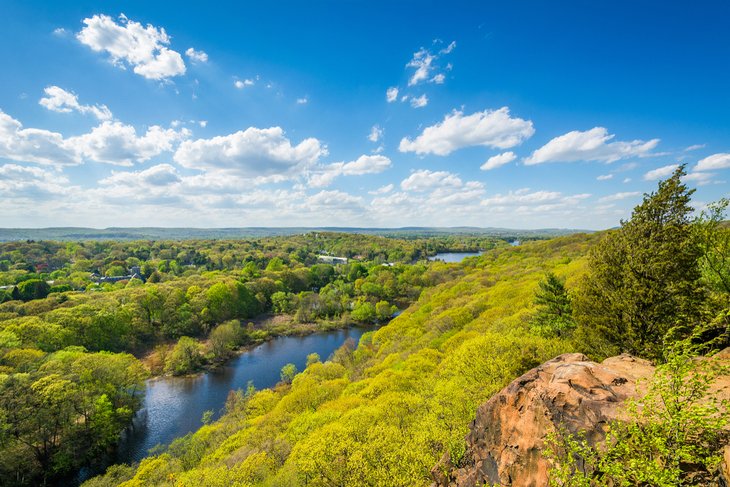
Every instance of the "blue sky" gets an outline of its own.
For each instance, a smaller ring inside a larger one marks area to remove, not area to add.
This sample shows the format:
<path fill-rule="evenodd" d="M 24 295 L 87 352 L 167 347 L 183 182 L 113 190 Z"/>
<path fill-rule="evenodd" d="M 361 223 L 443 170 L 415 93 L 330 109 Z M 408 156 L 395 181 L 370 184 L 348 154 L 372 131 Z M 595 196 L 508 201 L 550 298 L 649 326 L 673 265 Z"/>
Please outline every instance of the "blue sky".
<path fill-rule="evenodd" d="M 450 226 L 465 225 L 522 228 L 564 227 L 598 229 L 614 226 L 678 164 L 686 163 L 697 207 L 728 195 L 730 176 L 730 31 L 728 2 L 491 2 L 237 2 L 225 6 L 195 2 L 41 2 L 5 0 L 0 7 L 0 201 L 0 227 L 73 226 Z"/>

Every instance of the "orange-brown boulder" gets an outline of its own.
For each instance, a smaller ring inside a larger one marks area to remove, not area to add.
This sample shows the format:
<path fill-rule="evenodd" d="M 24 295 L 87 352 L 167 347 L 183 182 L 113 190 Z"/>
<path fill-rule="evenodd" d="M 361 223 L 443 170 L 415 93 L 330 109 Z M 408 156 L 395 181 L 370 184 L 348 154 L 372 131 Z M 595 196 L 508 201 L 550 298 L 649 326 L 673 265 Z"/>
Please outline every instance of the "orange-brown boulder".
<path fill-rule="evenodd" d="M 592 362 L 583 354 L 564 354 L 527 372 L 479 407 L 466 438 L 467 452 L 459 468 L 452 465 L 447 454 L 432 470 L 433 486 L 444 487 L 456 486 L 463 487 L 490 485 L 530 487 L 548 486 L 548 462 L 543 454 L 544 440 L 549 433 L 556 431 L 559 425 L 572 433 L 581 432 L 592 445 L 604 440 L 607 423 L 623 417 L 625 401 L 644 393 L 643 386 L 656 370 L 648 361 L 625 355 L 610 358 L 600 363 Z M 728 388 L 728 381 L 723 378 L 715 388 Z M 730 352 L 719 354 L 725 359 L 730 358 Z M 726 395 L 730 396 L 730 390 L 725 390 Z"/>

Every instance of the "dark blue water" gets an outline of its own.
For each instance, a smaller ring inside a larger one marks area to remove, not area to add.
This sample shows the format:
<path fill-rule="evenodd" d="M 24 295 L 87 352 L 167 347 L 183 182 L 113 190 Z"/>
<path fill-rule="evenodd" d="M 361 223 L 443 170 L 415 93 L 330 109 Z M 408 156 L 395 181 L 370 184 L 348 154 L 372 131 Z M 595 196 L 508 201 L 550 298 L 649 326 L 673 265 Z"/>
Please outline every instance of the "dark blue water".
<path fill-rule="evenodd" d="M 208 410 L 215 411 L 214 419 L 219 417 L 229 392 L 236 389 L 245 389 L 250 380 L 258 390 L 274 386 L 280 379 L 280 368 L 289 363 L 294 363 L 300 371 L 305 367 L 307 354 L 318 353 L 324 361 L 350 337 L 357 342 L 366 329 L 352 328 L 318 333 L 301 337 L 282 337 L 276 338 L 240 355 L 219 369 L 192 377 L 162 378 L 148 381 L 144 403 L 135 421 L 135 427 L 126 433 L 119 447 L 116 463 L 129 463 L 143 459 L 150 449 L 159 444 L 164 445 L 179 437 L 200 428 L 203 413 Z"/>
<path fill-rule="evenodd" d="M 434 261 L 439 260 L 448 263 L 457 263 L 462 262 L 464 258 L 469 257 L 480 256 L 484 252 L 450 252 L 446 253 L 439 253 L 433 256 L 429 257 L 429 260 Z"/>

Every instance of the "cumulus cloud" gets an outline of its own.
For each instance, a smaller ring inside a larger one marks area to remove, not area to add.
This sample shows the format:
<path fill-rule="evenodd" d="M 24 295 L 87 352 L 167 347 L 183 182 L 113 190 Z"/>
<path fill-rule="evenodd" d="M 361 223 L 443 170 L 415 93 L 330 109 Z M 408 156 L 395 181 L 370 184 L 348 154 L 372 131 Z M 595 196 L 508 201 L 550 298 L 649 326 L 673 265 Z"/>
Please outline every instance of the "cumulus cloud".
<path fill-rule="evenodd" d="M 391 87 L 387 89 L 386 94 L 386 99 L 388 103 L 391 103 L 396 101 L 398 97 L 399 91 L 400 90 L 396 87 Z"/>
<path fill-rule="evenodd" d="M 495 169 L 511 162 L 515 160 L 517 157 L 515 153 L 511 151 L 509 151 L 501 154 L 490 157 L 485 163 L 480 166 L 480 169 L 485 171 Z"/>
<path fill-rule="evenodd" d="M 234 87 L 238 89 L 242 89 L 248 86 L 252 86 L 255 84 L 254 80 L 250 79 L 245 79 L 243 80 L 235 80 L 234 83 Z"/>
<path fill-rule="evenodd" d="M 102 186 L 114 186 L 121 185 L 133 187 L 149 186 L 153 187 L 166 186 L 180 182 L 181 178 L 176 168 L 169 164 L 159 164 L 144 170 L 131 172 L 117 171 L 113 171 L 112 175 L 99 181 Z"/>
<path fill-rule="evenodd" d="M 629 198 L 640 196 L 642 194 L 639 192 L 620 192 L 614 194 L 601 197 L 598 201 L 602 203 L 617 201 Z"/>
<path fill-rule="evenodd" d="M 394 189 L 394 185 L 393 184 L 389 184 L 380 187 L 375 190 L 367 192 L 372 195 L 380 195 L 385 194 L 390 192 Z"/>
<path fill-rule="evenodd" d="M 445 171 L 434 171 L 421 169 L 413 172 L 400 183 L 400 191 L 394 191 L 394 185 L 386 185 L 370 193 L 375 196 L 371 202 L 372 212 L 378 222 L 397 222 L 408 221 L 412 224 L 435 225 L 454 225 L 454 219 L 468 218 L 472 222 L 481 221 L 481 217 L 474 219 L 480 212 L 480 202 L 485 193 L 484 185 L 477 181 L 463 181 L 458 175 Z"/>
<path fill-rule="evenodd" d="M 76 95 L 57 86 L 48 86 L 44 90 L 46 96 L 39 100 L 39 104 L 49 110 L 62 113 L 68 113 L 75 111 L 84 114 L 91 114 L 100 120 L 111 120 L 112 114 L 106 105 L 84 105 L 80 104 Z"/>
<path fill-rule="evenodd" d="M 704 158 L 697 163 L 693 170 L 696 171 L 705 171 L 718 170 L 723 169 L 730 168 L 730 153 L 717 153 Z"/>
<path fill-rule="evenodd" d="M 337 210 L 354 211 L 359 212 L 363 210 L 363 201 L 361 197 L 352 195 L 342 191 L 337 190 L 329 191 L 323 190 L 318 193 L 312 195 L 307 198 L 305 203 L 309 210 Z"/>
<path fill-rule="evenodd" d="M 296 103 L 301 105 L 309 103 L 308 102 L 308 98 L 306 97 L 301 97 L 303 98 L 298 98 L 296 101 Z"/>
<path fill-rule="evenodd" d="M 514 147 L 535 134 L 532 121 L 511 117 L 507 106 L 496 110 L 486 110 L 469 115 L 465 115 L 462 111 L 454 111 L 446 116 L 442 122 L 426 128 L 421 134 L 413 140 L 406 137 L 401 140 L 399 147 L 400 152 L 414 152 L 420 155 L 429 153 L 445 156 L 461 148 L 473 146 L 484 146 L 502 149 Z"/>
<path fill-rule="evenodd" d="M 525 165 L 531 165 L 549 162 L 597 161 L 609 163 L 631 157 L 644 157 L 649 156 L 651 151 L 658 145 L 660 139 L 653 139 L 649 141 L 636 140 L 629 142 L 618 141 L 610 142 L 615 136 L 608 133 L 607 129 L 602 127 L 595 127 L 587 131 L 572 131 L 552 139 L 542 147 L 534 151 L 532 155 L 525 160 Z"/>
<path fill-rule="evenodd" d="M 89 133 L 67 139 L 67 145 L 86 158 L 95 161 L 124 166 L 130 166 L 137 162 L 143 162 L 164 152 L 172 151 L 175 143 L 190 136 L 189 130 L 185 129 L 178 131 L 171 129 L 165 129 L 159 126 L 151 126 L 144 135 L 138 136 L 134 127 L 117 122 L 111 122 L 107 121 L 92 129 Z"/>
<path fill-rule="evenodd" d="M 613 179 L 614 175 L 612 174 L 606 174 L 604 175 L 600 175 L 595 178 L 599 181 L 602 181 L 609 180 Z"/>
<path fill-rule="evenodd" d="M 0 110 L 0 158 L 21 162 L 55 165 L 73 165 L 82 163 L 81 157 L 67 142 L 60 133 L 34 128 L 23 128 L 22 123 Z"/>
<path fill-rule="evenodd" d="M 274 176 L 272 175 L 290 176 L 314 165 L 320 157 L 327 154 L 327 148 L 315 138 L 308 138 L 293 146 L 289 139 L 285 137 L 283 129 L 279 127 L 262 129 L 251 127 L 246 130 L 223 136 L 219 136 L 208 139 L 187 140 L 181 143 L 174 155 L 174 161 L 185 167 L 195 169 L 226 172 L 244 177 Z"/>
<path fill-rule="evenodd" d="M 482 200 L 481 204 L 490 208 L 495 214 L 502 213 L 513 215 L 522 215 L 549 214 L 557 212 L 570 212 L 580 208 L 580 203 L 592 195 L 585 193 L 568 195 L 555 191 L 532 191 L 527 187 L 504 194 L 498 194 Z"/>
<path fill-rule="evenodd" d="M 382 139 L 384 133 L 384 129 L 378 125 L 377 124 L 372 127 L 367 139 L 375 143 Z"/>
<path fill-rule="evenodd" d="M 186 56 L 193 61 L 197 62 L 206 63 L 208 60 L 208 54 L 204 51 L 200 50 L 196 50 L 190 46 L 185 52 Z"/>
<path fill-rule="evenodd" d="M 327 186 L 339 176 L 352 176 L 381 173 L 391 166 L 391 160 L 387 157 L 380 155 L 362 155 L 357 160 L 349 162 L 340 162 L 327 165 L 321 171 L 311 174 L 309 178 L 309 185 L 312 187 L 323 187 Z"/>
<path fill-rule="evenodd" d="M 416 170 L 409 177 L 403 180 L 400 184 L 401 188 L 406 191 L 411 191 L 420 192 L 429 190 L 440 187 L 450 187 L 457 188 L 462 186 L 462 181 L 459 177 L 452 173 L 444 171 Z"/>
<path fill-rule="evenodd" d="M 108 53 L 113 64 L 122 68 L 131 67 L 135 73 L 148 79 L 161 80 L 185 74 L 186 67 L 181 55 L 168 47 L 171 41 L 164 28 L 160 28 L 150 25 L 144 26 L 140 23 L 130 20 L 122 14 L 119 18 L 119 24 L 108 15 L 95 15 L 82 21 L 86 26 L 75 36 L 80 42 L 95 51 Z"/>
<path fill-rule="evenodd" d="M 671 175 L 679 166 L 678 164 L 671 164 L 651 170 L 644 174 L 643 179 L 648 181 L 652 181 L 662 179 L 667 177 Z"/>
<path fill-rule="evenodd" d="M 422 96 L 416 97 L 411 98 L 410 103 L 413 108 L 418 108 L 425 107 L 428 103 L 428 98 L 424 93 Z"/>
<path fill-rule="evenodd" d="M 0 165 L 0 198 L 14 198 L 34 200 L 40 200 L 47 199 L 68 194 L 78 188 L 69 186 L 69 178 L 58 172 L 52 172 L 38 167 L 28 166 L 22 166 L 15 164 Z"/>

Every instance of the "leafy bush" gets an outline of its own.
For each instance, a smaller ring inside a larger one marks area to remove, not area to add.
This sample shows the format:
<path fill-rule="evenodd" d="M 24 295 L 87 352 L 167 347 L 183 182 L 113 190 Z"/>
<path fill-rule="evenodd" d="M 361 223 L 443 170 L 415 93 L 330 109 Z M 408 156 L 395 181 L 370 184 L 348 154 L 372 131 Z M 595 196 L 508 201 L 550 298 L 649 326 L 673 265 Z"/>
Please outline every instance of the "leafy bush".
<path fill-rule="evenodd" d="M 546 454 L 553 464 L 550 476 L 550 486 L 588 487 L 600 485 L 673 487 L 681 485 L 710 485 L 715 475 L 722 456 L 721 450 L 728 439 L 724 428 L 730 423 L 730 410 L 727 402 L 720 401 L 717 395 L 710 392 L 711 383 L 719 376 L 728 373 L 728 367 L 721 367 L 711 359 L 695 360 L 682 346 L 677 346 L 665 363 L 658 368 L 649 386 L 647 395 L 639 400 L 628 401 L 629 421 L 616 421 L 609 426 L 605 440 L 600 445 L 589 445 L 582 437 L 562 432 L 549 436 Z"/>

